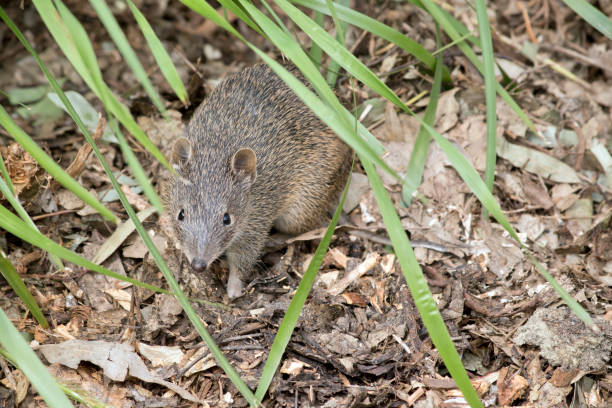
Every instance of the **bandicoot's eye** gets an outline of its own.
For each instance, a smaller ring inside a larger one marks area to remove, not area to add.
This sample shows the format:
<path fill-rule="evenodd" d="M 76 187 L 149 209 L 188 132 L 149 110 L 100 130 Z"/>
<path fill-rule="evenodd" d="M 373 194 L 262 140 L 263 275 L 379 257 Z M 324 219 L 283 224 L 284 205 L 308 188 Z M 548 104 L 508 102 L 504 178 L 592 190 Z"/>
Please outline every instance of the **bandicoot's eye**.
<path fill-rule="evenodd" d="M 177 218 L 178 218 L 179 221 L 183 221 L 184 219 L 184 211 L 182 208 L 179 213 Z"/>
<path fill-rule="evenodd" d="M 226 225 L 230 225 L 232 223 L 232 219 L 230 215 L 227 213 L 225 213 L 223 217 L 223 224 Z"/>

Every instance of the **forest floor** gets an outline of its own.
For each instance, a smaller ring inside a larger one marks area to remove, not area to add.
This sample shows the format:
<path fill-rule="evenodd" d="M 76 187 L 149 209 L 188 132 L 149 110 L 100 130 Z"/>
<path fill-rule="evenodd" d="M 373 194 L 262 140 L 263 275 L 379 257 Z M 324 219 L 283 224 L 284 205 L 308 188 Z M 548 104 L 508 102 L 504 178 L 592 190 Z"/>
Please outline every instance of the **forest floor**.
<path fill-rule="evenodd" d="M 482 207 L 436 144 L 431 143 L 419 199 L 407 207 L 401 205 L 401 187 L 393 177 L 380 173 L 411 240 L 430 243 L 414 250 L 466 368 L 485 406 L 572 407 L 604 407 L 612 402 L 612 229 L 612 43 L 557 0 L 527 1 L 488 2 L 496 57 L 511 80 L 512 95 L 541 131 L 532 134 L 504 102 L 498 100 L 498 157 L 494 193 L 514 228 L 558 282 L 592 315 L 601 331 L 590 330 L 577 318 L 499 225 L 482 219 Z M 345 209 L 347 216 L 337 230 L 277 374 L 263 403 L 268 407 L 463 407 L 459 392 L 427 335 L 388 240 L 373 194 L 361 168 L 357 164 Z M 194 406 L 247 406 L 245 401 L 211 357 L 174 297 L 135 288 L 79 267 L 57 271 L 42 251 L 0 230 L 0 247 L 15 265 L 52 325 L 49 329 L 40 328 L 5 281 L 0 280 L 0 305 L 20 330 L 28 333 L 55 377 L 114 407 Z M 74 0 L 65 2 L 87 29 L 106 83 L 123 101 L 151 140 L 167 155 L 194 110 L 224 76 L 257 62 L 255 55 L 239 41 L 176 2 L 137 1 L 167 49 L 188 88 L 191 105 L 183 107 L 164 80 L 128 9 L 112 10 L 169 109 L 171 120 L 163 119 L 139 86 L 88 3 Z M 197 305 L 202 320 L 246 383 L 254 389 L 281 319 L 322 235 L 318 230 L 287 241 L 263 256 L 259 275 L 244 297 L 229 303 L 225 292 L 227 265 L 223 260 L 202 274 L 192 274 L 176 245 L 167 218 L 152 214 L 144 222 L 187 294 L 227 306 Z M 44 235 L 116 272 L 165 288 L 162 276 L 136 232 L 121 241 L 101 260 L 100 252 L 114 228 L 68 191 L 54 185 L 47 174 L 0 127 L 0 150 L 23 204 Z M 76 155 L 87 143 L 68 117 L 45 97 L 50 90 L 38 66 L 5 25 L 0 25 L 0 102 L 28 134 L 64 168 L 83 160 L 78 181 L 125 221 L 127 217 L 97 159 Z M 459 148 L 479 172 L 485 169 L 485 97 L 482 77 L 455 46 L 443 52 L 452 77 L 440 98 L 435 128 Z M 388 149 L 385 159 L 397 172 L 405 172 L 419 124 L 416 119 L 399 112 L 364 86 L 341 76 L 335 92 L 346 105 L 373 105 L 362 121 Z M 352 26 L 347 31 L 347 46 L 405 101 L 431 89 L 432 78 L 406 52 Z M 63 56 L 30 2 L 12 2 L 6 9 L 56 76 L 63 79 L 63 89 L 78 92 L 100 113 L 103 107 Z M 408 2 L 358 1 L 358 10 L 397 29 L 434 52 L 436 27 L 429 15 Z M 3 363 L 0 378 L 0 407 L 44 405 L 21 372 Z M 102 150 L 132 202 L 140 211 L 148 208 L 116 144 L 103 143 Z M 475 13 L 464 1 L 446 1 L 450 13 L 477 34 Z M 163 167 L 130 141 L 157 188 L 166 175 Z M 233 23 L 242 33 L 278 59 L 282 57 L 241 23 Z M 130 376 L 117 376 L 117 362 L 130 363 Z M 68 346 L 70 358 L 82 362 L 75 369 L 61 358 Z M 412 107 L 422 116 L 428 97 L 418 99 Z M 612 2 L 598 1 L 605 15 L 612 15 Z M 571 78 L 554 69 L 553 63 L 576 75 Z M 95 358 L 101 352 L 110 356 L 104 363 Z M 535 58 L 529 59 L 520 51 L 528 49 Z"/>

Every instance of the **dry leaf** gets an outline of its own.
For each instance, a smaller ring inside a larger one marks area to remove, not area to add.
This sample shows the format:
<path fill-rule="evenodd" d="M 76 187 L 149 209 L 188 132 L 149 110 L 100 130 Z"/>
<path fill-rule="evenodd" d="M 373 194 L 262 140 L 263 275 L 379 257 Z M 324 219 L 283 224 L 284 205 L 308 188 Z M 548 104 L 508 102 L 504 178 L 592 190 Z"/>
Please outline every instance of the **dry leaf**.
<path fill-rule="evenodd" d="M 154 383 L 164 386 L 175 392 L 183 398 L 193 402 L 201 403 L 198 399 L 186 390 L 151 373 L 131 345 L 101 341 L 70 340 L 59 344 L 42 345 L 39 349 L 47 360 L 51 363 L 59 363 L 71 368 L 76 369 L 81 361 L 88 361 L 100 367 L 108 378 L 114 381 L 124 382 L 128 374 L 145 382 Z"/>

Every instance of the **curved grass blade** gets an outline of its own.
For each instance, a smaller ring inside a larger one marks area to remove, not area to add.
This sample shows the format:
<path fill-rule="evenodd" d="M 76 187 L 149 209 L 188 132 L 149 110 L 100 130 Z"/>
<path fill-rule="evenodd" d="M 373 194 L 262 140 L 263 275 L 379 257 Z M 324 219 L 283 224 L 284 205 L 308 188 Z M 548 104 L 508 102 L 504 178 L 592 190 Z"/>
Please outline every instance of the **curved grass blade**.
<path fill-rule="evenodd" d="M 68 174 L 31 139 L 12 119 L 5 109 L 0 104 L 0 124 L 48 173 L 63 186 L 74 193 L 79 198 L 99 212 L 103 217 L 116 224 L 117 219 L 113 213 L 103 205 Z"/>
<path fill-rule="evenodd" d="M 612 20 L 591 4 L 584 0 L 563 0 L 566 5 L 573 10 L 592 26 L 604 35 L 610 39 L 612 39 Z"/>
<path fill-rule="evenodd" d="M 420 0 L 425 9 L 431 14 L 434 19 L 444 30 L 453 41 L 459 40 L 462 36 L 455 28 L 452 22 L 436 3 L 430 0 Z M 502 86 L 496 82 L 495 84 L 496 90 L 499 95 L 534 133 L 537 133 L 535 126 L 531 120 Z M 483 64 L 472 49 L 464 42 L 457 42 L 458 46 L 472 64 L 482 73 L 484 73 L 484 68 Z"/>
<path fill-rule="evenodd" d="M 433 71 L 435 64 L 435 59 L 422 45 L 406 36 L 398 31 L 370 17 L 349 8 L 336 4 L 335 8 L 339 19 L 344 21 L 349 24 L 370 32 L 375 35 L 388 41 L 395 44 L 415 57 Z M 332 14 L 327 6 L 325 0 L 291 0 L 292 3 L 298 4 L 328 15 Z M 444 81 L 450 81 L 450 76 L 447 69 L 444 67 Z"/>
<path fill-rule="evenodd" d="M 16 366 L 24 373 L 41 396 L 50 407 L 67 408 L 73 407 L 69 400 L 60 389 L 55 381 L 48 371 L 14 326 L 0 307 L 0 342 L 9 354 L 12 356 Z"/>
<path fill-rule="evenodd" d="M 425 166 L 429 146 L 431 139 L 428 131 L 422 126 L 420 126 L 418 135 L 415 141 L 406 172 L 404 185 L 402 191 L 402 199 L 406 206 L 410 205 L 413 196 L 421 182 Z M 442 76 L 442 54 L 439 54 L 434 72 L 434 79 L 429 102 L 425 111 L 423 121 L 433 127 L 441 88 Z M 440 45 L 439 34 L 439 28 L 436 27 L 437 41 Z"/>
<path fill-rule="evenodd" d="M 152 205 L 160 214 L 163 213 L 163 206 L 161 201 L 140 163 L 128 144 L 125 138 L 121 132 L 115 119 L 111 118 L 109 125 L 111 129 L 116 136 L 123 155 L 132 171 L 134 176 L 142 188 L 145 195 L 149 200 Z"/>
<path fill-rule="evenodd" d="M 316 43 L 312 42 L 309 54 L 310 59 L 312 60 L 318 70 L 320 68 L 322 61 L 322 51 L 320 47 Z M 324 14 L 318 11 L 315 11 L 313 19 L 315 22 L 317 24 L 323 28 L 324 26 Z"/>
<path fill-rule="evenodd" d="M 161 255 L 148 234 L 138 219 L 136 214 L 121 189 L 109 166 L 105 161 L 99 149 L 83 123 L 64 93 L 57 87 L 56 92 L 71 114 L 71 116 L 91 146 L 118 195 L 121 202 L 156 263 L 185 312 L 187 316 L 211 351 L 217 362 L 244 397 L 252 406 L 260 406 L 253 394 L 227 360 L 208 332 L 197 314 L 180 288 L 172 273 L 165 263 Z M 60 6 L 61 13 L 68 16 L 67 19 L 71 20 L 69 11 L 64 6 Z M 58 84 L 49 72 L 48 78 L 52 84 Z M 101 268 L 88 261 L 95 268 L 88 266 L 91 270 L 97 271 Z M 84 60 L 83 63 L 90 65 L 96 62 Z M 91 78 L 97 85 L 101 79 Z M 143 286 L 139 281 L 138 285 Z M 57 4 L 62 4 L 57 0 Z"/>
<path fill-rule="evenodd" d="M 170 57 L 147 20 L 144 16 L 131 0 L 126 1 L 142 33 L 145 38 L 158 65 L 163 75 L 176 94 L 183 104 L 187 104 L 187 100 L 188 96 L 183 83 Z"/>
<path fill-rule="evenodd" d="M 162 101 L 159 95 L 153 86 L 147 74 L 116 20 L 113 15 L 110 9 L 104 0 L 90 0 L 90 2 L 118 49 L 138 80 L 141 84 L 151 100 L 162 114 L 166 116 L 166 110 Z"/>
<path fill-rule="evenodd" d="M 157 147 L 151 142 L 135 121 L 128 109 L 117 100 L 108 87 L 103 81 L 91 44 L 85 31 L 78 21 L 60 0 L 56 0 L 57 10 L 49 0 L 32 0 L 33 3 L 46 26 L 60 48 L 77 72 L 90 88 L 103 102 L 107 110 L 111 111 L 126 128 L 139 142 L 149 152 L 159 161 L 172 172 L 174 171 Z M 22 43 L 41 65 L 42 63 L 27 41 L 23 38 Z"/>
<path fill-rule="evenodd" d="M 364 158 L 360 158 L 362 164 L 370 181 L 379 208 L 404 276 L 421 317 L 435 346 L 464 397 L 471 407 L 479 407 L 483 406 L 469 379 L 434 300 L 425 278 L 415 256 L 405 231 L 379 176 L 371 162 Z"/>
<path fill-rule="evenodd" d="M 350 177 L 349 177 L 339 203 L 330 223 L 313 256 L 308 266 L 284 315 L 265 363 L 255 395 L 261 402 L 266 393 L 279 365 L 287 345 L 288 344 L 304 305 L 329 246 L 346 198 L 350 184 Z"/>
<path fill-rule="evenodd" d="M 110 9 L 104 0 L 89 0 L 100 19 L 120 52 L 128 65 L 132 70 L 151 100 L 162 114 L 166 117 L 166 110 L 162 101 L 159 95 L 153 86 L 147 74 L 116 20 L 113 15 Z"/>
<path fill-rule="evenodd" d="M 497 83 L 494 71 L 494 59 L 493 48 L 485 0 L 475 0 L 475 5 L 478 22 L 479 34 L 482 48 L 484 76 L 485 84 L 486 110 L 486 128 L 487 134 L 486 155 L 485 178 L 485 184 L 492 193 L 495 174 L 496 162 L 496 134 L 497 126 L 496 103 L 496 91 L 495 87 Z M 484 216 L 486 219 L 488 216 L 485 209 Z"/>
<path fill-rule="evenodd" d="M 360 137 L 356 137 L 352 131 L 352 115 L 342 106 L 329 86 L 319 71 L 300 46 L 291 36 L 287 35 L 268 18 L 250 3 L 241 0 L 241 4 L 245 7 L 277 47 L 299 68 L 302 73 L 312 84 L 315 90 L 332 109 L 322 110 L 320 118 L 325 122 L 327 113 L 339 112 L 344 116 L 341 116 L 342 124 L 346 131 L 341 137 L 345 142 L 353 147 L 356 151 L 373 150 L 367 157 L 375 157 L 384 151 L 383 147 L 361 123 L 357 123 L 357 129 Z M 381 166 L 379 158 L 376 164 Z M 331 120 L 328 122 L 337 122 Z"/>
<path fill-rule="evenodd" d="M 38 229 L 36 225 L 25 210 L 19 201 L 13 194 L 14 189 L 10 178 L 7 173 L 8 178 L 6 182 L 4 179 L 0 178 L 0 191 L 9 202 L 13 208 L 24 222 L 26 222 L 29 226 L 38 231 Z M 50 253 L 50 260 L 55 264 L 57 268 L 61 269 L 65 268 L 61 260 L 61 259 Z M 5 166 L 2 159 L 0 156 L 0 165 Z"/>
<path fill-rule="evenodd" d="M 38 231 L 33 229 L 26 224 L 18 217 L 0 204 L 0 227 L 21 239 L 33 245 L 57 256 L 65 260 L 73 263 L 95 272 L 123 281 L 128 282 L 136 286 L 154 291 L 160 293 L 169 294 L 170 292 L 152 285 L 121 275 L 101 266 L 95 264 L 83 257 L 61 246 L 42 234 Z"/>
<path fill-rule="evenodd" d="M 29 291 L 15 268 L 6 256 L 2 250 L 0 250 L 0 272 L 14 291 L 23 302 L 26 307 L 32 314 L 36 320 L 43 328 L 47 328 L 49 326 L 43 314 L 36 301 Z"/>
<path fill-rule="evenodd" d="M 345 35 L 347 24 L 339 19 L 337 15 L 335 6 L 333 0 L 326 0 L 326 4 L 329 11 L 330 11 L 333 22 L 336 29 L 336 38 L 338 42 L 344 46 L 346 46 Z M 335 60 L 331 59 L 329 63 L 327 78 L 327 81 L 330 87 L 334 87 L 340 70 L 339 71 L 340 66 Z M 349 4 L 349 0 L 335 0 L 341 5 L 347 7 Z"/>
<path fill-rule="evenodd" d="M 361 152 L 398 179 L 399 177 L 386 163 L 377 156 L 382 146 L 359 122 L 358 130 L 361 137 L 355 137 L 354 133 L 348 119 L 352 118 L 351 114 L 345 109 L 332 109 L 315 96 L 309 89 L 275 61 L 269 58 L 259 49 L 247 41 L 230 25 L 217 14 L 207 3 L 194 0 L 180 0 L 185 4 L 197 12 L 208 18 L 240 39 L 255 52 L 275 71 L 315 114 L 333 130 L 348 144 L 356 151 Z M 311 81 L 317 92 L 334 96 L 327 99 L 332 107 L 341 106 L 319 72 L 298 45 L 292 48 L 295 43 L 291 38 L 287 36 L 258 10 L 247 2 L 241 1 L 241 4 L 255 17 L 255 13 L 265 18 L 258 21 L 259 25 L 270 21 L 269 28 L 275 28 L 281 40 L 273 39 L 281 42 L 287 47 L 280 47 L 303 71 L 304 75 Z M 302 59 L 293 59 L 292 54 L 301 53 Z M 374 148 L 369 145 L 371 139 L 374 144 Z"/>

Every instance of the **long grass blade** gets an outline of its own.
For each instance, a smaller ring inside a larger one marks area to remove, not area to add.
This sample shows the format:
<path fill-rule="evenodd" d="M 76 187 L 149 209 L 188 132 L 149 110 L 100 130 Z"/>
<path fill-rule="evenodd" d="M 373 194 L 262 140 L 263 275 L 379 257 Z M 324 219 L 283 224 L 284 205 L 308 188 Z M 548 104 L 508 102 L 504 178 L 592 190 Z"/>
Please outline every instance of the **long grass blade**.
<path fill-rule="evenodd" d="M 430 0 L 420 0 L 425 9 L 430 13 L 436 22 L 440 25 L 453 41 L 458 41 L 463 35 L 456 30 L 454 24 L 440 8 L 437 4 Z M 537 133 L 535 126 L 531 120 L 502 86 L 496 82 L 496 91 L 500 96 L 533 132 Z M 484 67 L 482 61 L 478 58 L 473 50 L 464 42 L 458 42 L 458 46 L 472 64 L 482 73 L 484 73 Z"/>
<path fill-rule="evenodd" d="M 475 0 L 475 5 L 478 22 L 479 33 L 482 49 L 485 86 L 486 108 L 486 128 L 487 134 L 486 155 L 485 178 L 485 184 L 492 193 L 495 174 L 496 162 L 496 134 L 497 126 L 496 103 L 496 82 L 494 70 L 494 59 L 493 48 L 485 0 Z M 485 209 L 484 218 L 488 216 Z"/>
<path fill-rule="evenodd" d="M 108 124 L 116 136 L 123 155 L 130 168 L 131 168 L 134 176 L 142 188 L 145 195 L 149 200 L 152 205 L 160 214 L 164 211 L 162 202 L 151 183 L 151 182 L 134 153 L 133 152 L 124 136 L 120 130 L 118 125 L 115 119 L 111 119 Z"/>
<path fill-rule="evenodd" d="M 388 233 L 391 240 L 402 271 L 418 310 L 428 331 L 430 337 L 457 385 L 462 392 L 464 397 L 471 407 L 479 407 L 483 406 L 471 383 L 459 356 L 453 344 L 447 329 L 439 312 L 425 278 L 415 256 L 405 231 L 379 176 L 371 162 L 364 158 L 360 158 L 362 164 L 369 179 Z"/>
<path fill-rule="evenodd" d="M 405 175 L 405 180 L 402 192 L 402 200 L 409 207 L 413 196 L 421 182 L 426 162 L 429 145 L 431 140 L 431 136 L 424 126 L 420 126 L 418 135 L 415 141 L 407 169 Z M 430 96 L 429 102 L 425 111 L 423 121 L 433 127 L 436 114 L 441 87 L 442 77 L 442 54 L 439 54 L 434 72 L 434 80 Z M 437 43 L 440 44 L 439 33 L 439 29 L 437 26 Z"/>
<path fill-rule="evenodd" d="M 131 0 L 127 0 L 128 5 L 141 30 L 162 73 L 168 83 L 172 88 L 179 99 L 185 104 L 187 103 L 187 92 L 173 62 L 149 23 L 144 16 Z"/>
<path fill-rule="evenodd" d="M 114 214 L 102 204 L 69 175 L 42 149 L 15 123 L 5 109 L 0 104 L 0 124 L 49 174 L 62 185 L 71 191 L 79 198 L 99 212 L 103 217 L 112 222 L 116 222 L 116 218 Z"/>
<path fill-rule="evenodd" d="M 0 307 L 0 343 L 13 358 L 13 360 L 19 369 L 23 372 L 45 401 L 50 407 L 67 408 L 72 408 L 72 404 L 60 389 L 55 381 L 48 371 L 14 326 Z"/>
<path fill-rule="evenodd" d="M 21 239 L 33 245 L 57 256 L 67 261 L 83 267 L 89 270 L 147 289 L 160 293 L 169 294 L 170 292 L 155 286 L 119 274 L 101 266 L 95 264 L 83 257 L 61 246 L 42 234 L 38 231 L 30 227 L 18 217 L 0 204 L 0 227 Z"/>
<path fill-rule="evenodd" d="M 151 100 L 162 114 L 166 115 L 166 110 L 160 97 L 150 80 L 146 72 L 124 34 L 108 6 L 104 0 L 90 0 L 90 2 L 118 49 L 128 65 L 132 70 Z"/>
<path fill-rule="evenodd" d="M 321 65 L 323 56 L 322 49 L 314 42 L 312 42 L 311 47 L 309 52 L 309 56 L 317 68 L 319 69 Z M 314 13 L 313 19 L 315 23 L 324 28 L 324 14 L 316 10 Z"/>
<path fill-rule="evenodd" d="M 32 314 L 38 323 L 44 328 L 48 328 L 48 323 L 43 314 L 36 301 L 29 291 L 15 268 L 5 254 L 0 249 L 0 272 L 14 291 L 19 297 L 27 308 Z"/>
<path fill-rule="evenodd" d="M 78 21 L 60 0 L 56 0 L 57 10 L 50 0 L 32 0 L 33 3 L 46 26 L 60 48 L 81 77 L 104 104 L 106 109 L 113 113 L 127 130 L 137 139 L 139 143 L 159 161 L 171 171 L 173 171 L 161 152 L 148 138 L 137 124 L 127 108 L 119 102 L 102 79 L 92 46 L 85 31 Z M 22 42 L 34 57 L 38 58 L 36 54 L 24 38 Z M 40 59 L 36 60 L 41 65 Z"/>
<path fill-rule="evenodd" d="M 604 35 L 610 39 L 612 39 L 612 20 L 591 4 L 584 0 L 563 0 L 565 4 L 573 10 L 592 26 Z"/>
<path fill-rule="evenodd" d="M 326 0 L 326 5 L 329 10 L 336 29 L 336 38 L 338 42 L 344 46 L 346 46 L 346 32 L 347 24 L 343 21 L 339 19 L 337 15 L 335 6 L 334 1 L 330 0 Z M 328 71 L 327 76 L 327 81 L 330 87 L 334 87 L 339 73 L 340 66 L 336 61 L 332 59 L 329 63 Z M 341 5 L 347 7 L 349 4 L 349 0 L 335 0 Z"/>
<path fill-rule="evenodd" d="M 339 19 L 358 28 L 365 30 L 398 46 L 415 57 L 433 71 L 435 65 L 435 59 L 422 45 L 394 29 L 372 18 L 347 7 L 336 4 L 335 8 Z M 327 6 L 325 0 L 291 0 L 291 2 L 317 11 L 330 16 L 331 12 Z M 444 68 L 444 80 L 449 82 L 450 76 L 446 68 Z"/>
<path fill-rule="evenodd" d="M 339 203 L 330 223 L 313 256 L 299 284 L 287 310 L 284 315 L 265 363 L 255 395 L 261 401 L 262 401 L 276 372 L 288 343 L 294 330 L 306 300 L 309 294 L 324 257 L 327 252 L 347 195 L 350 184 L 350 179 L 349 177 Z"/>
<path fill-rule="evenodd" d="M 7 179 L 0 178 L 0 191 L 4 196 L 6 200 L 10 203 L 13 208 L 24 222 L 34 229 L 38 230 L 37 226 L 23 207 L 13 192 L 14 190 L 12 183 L 7 173 Z M 65 268 L 61 260 L 61 259 L 50 253 L 50 260 L 55 264 L 57 268 L 61 269 Z M 0 164 L 4 167 L 3 159 L 0 156 Z"/>

